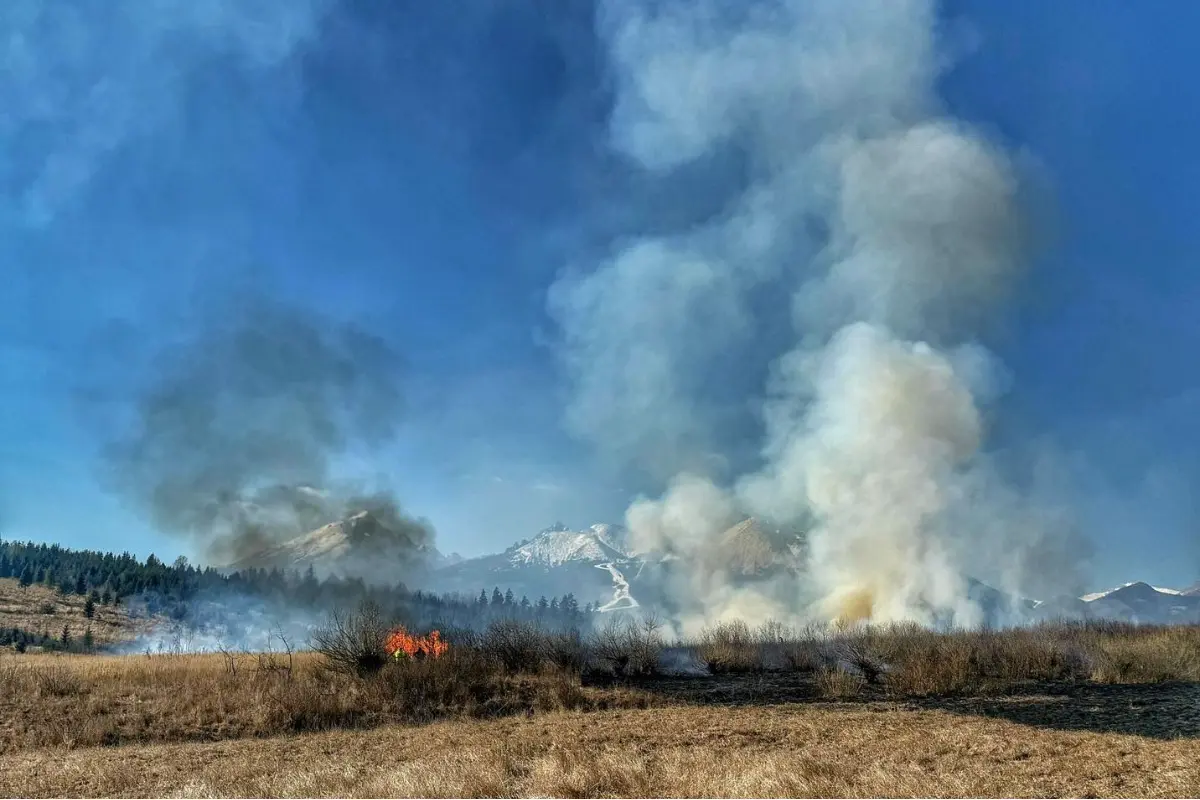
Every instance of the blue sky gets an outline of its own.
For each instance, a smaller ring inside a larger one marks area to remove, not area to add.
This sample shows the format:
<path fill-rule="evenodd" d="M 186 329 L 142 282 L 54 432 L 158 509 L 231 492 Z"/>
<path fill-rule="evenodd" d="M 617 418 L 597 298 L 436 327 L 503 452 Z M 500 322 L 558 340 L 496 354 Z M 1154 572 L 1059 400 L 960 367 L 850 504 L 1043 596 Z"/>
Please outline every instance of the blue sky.
<path fill-rule="evenodd" d="M 441 549 L 473 554 L 496 550 L 558 519 L 577 525 L 619 518 L 634 492 L 660 489 L 640 473 L 615 469 L 562 426 L 564 393 L 545 296 L 559 269 L 592 259 L 632 229 L 675 228 L 704 213 L 708 189 L 738 171 L 733 162 L 653 180 L 614 156 L 606 144 L 613 83 L 588 3 L 473 3 L 466 14 L 447 5 L 298 0 L 197 4 L 188 15 L 165 16 L 172 4 L 129 0 L 108 4 L 15 2 L 0 8 L 6 74 L 0 78 L 0 452 L 0 529 L 6 535 L 95 548 L 196 555 L 191 544 L 154 531 L 137 512 L 106 491 L 96 449 L 157 344 L 184 334 L 199 297 L 247 280 L 300 307 L 356 322 L 393 342 L 407 362 L 405 423 L 396 444 L 349 469 L 384 473 L 407 508 L 434 521 Z M 1044 184 L 1043 248 L 1017 301 L 987 342 L 1011 372 L 1010 390 L 994 411 L 995 447 L 1027 465 L 1049 450 L 1067 475 L 1064 490 L 1098 549 L 1093 582 L 1145 579 L 1169 585 L 1200 579 L 1200 560 L 1192 486 L 1200 475 L 1200 335 L 1197 208 L 1200 120 L 1192 40 L 1200 9 L 1183 3 L 1092 1 L 992 3 L 960 0 L 942 5 L 944 28 L 960 57 L 938 86 L 949 109 L 1029 156 Z"/>

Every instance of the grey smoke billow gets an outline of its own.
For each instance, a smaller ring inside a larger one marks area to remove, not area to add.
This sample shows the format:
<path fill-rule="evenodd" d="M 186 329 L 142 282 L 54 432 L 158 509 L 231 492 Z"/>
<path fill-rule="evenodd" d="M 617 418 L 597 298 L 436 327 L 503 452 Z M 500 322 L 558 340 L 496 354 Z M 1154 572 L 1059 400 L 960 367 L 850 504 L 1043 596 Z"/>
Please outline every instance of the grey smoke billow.
<path fill-rule="evenodd" d="M 320 21 L 332 3 L 323 0 L 114 0 L 110 2 L 13 0 L 0 4 L 0 62 L 5 66 L 0 72 L 0 134 L 11 135 L 33 130 L 37 135 L 23 140 L 31 149 L 25 157 L 39 165 L 35 170 L 11 174 L 8 194 L 18 199 L 17 214 L 31 225 L 46 224 L 81 192 L 112 153 L 161 127 L 179 123 L 185 83 L 213 57 L 225 58 L 251 72 L 288 68 L 288 59 L 318 31 Z"/>
<path fill-rule="evenodd" d="M 216 560 L 229 563 L 250 557 L 276 544 L 357 511 L 370 510 L 403 553 L 431 545 L 433 531 L 426 523 L 408 518 L 388 494 L 362 495 L 336 473 L 335 460 L 351 451 L 378 448 L 392 440 L 403 412 L 399 358 L 386 342 L 353 326 L 260 296 L 240 297 L 208 308 L 194 337 L 165 348 L 154 365 L 149 382 L 137 392 L 131 421 L 106 448 L 113 485 L 162 530 L 193 538 Z M 396 554 L 396 569 L 408 565 Z"/>
<path fill-rule="evenodd" d="M 779 0 L 738 4 L 717 1 L 648 3 L 615 0 L 604 5 L 600 23 L 608 41 L 617 95 L 610 123 L 612 146 L 647 171 L 664 173 L 736 147 L 747 154 L 750 181 L 728 187 L 724 213 L 687 233 L 622 242 L 608 259 L 589 270 L 573 269 L 551 289 L 551 308 L 562 328 L 564 361 L 574 389 L 566 417 L 574 432 L 640 466 L 648 459 L 674 467 L 666 495 L 637 501 L 626 517 L 635 536 L 690 553 L 712 545 L 731 519 L 750 514 L 808 528 L 807 584 L 816 592 L 776 611 L 850 619 L 980 622 L 979 610 L 968 596 L 968 575 L 988 579 L 1015 593 L 1046 585 L 1042 569 L 1060 569 L 1083 551 L 1071 541 L 1069 514 L 1009 487 L 987 460 L 985 405 L 995 400 L 1006 376 L 977 338 L 1022 277 L 1029 244 L 1020 172 L 1004 148 L 944 110 L 935 93 L 935 80 L 947 64 L 935 38 L 938 7 L 930 0 Z M 695 465 L 723 456 L 711 391 L 723 378 L 717 366 L 731 348 L 770 369 L 770 377 L 747 402 L 759 410 L 762 427 L 761 460 L 723 481 Z M 693 575 L 678 591 L 704 594 L 710 615 L 762 613 L 765 604 Z M 790 310 L 794 331 L 783 343 L 759 334 L 749 299 L 765 289 Z"/>

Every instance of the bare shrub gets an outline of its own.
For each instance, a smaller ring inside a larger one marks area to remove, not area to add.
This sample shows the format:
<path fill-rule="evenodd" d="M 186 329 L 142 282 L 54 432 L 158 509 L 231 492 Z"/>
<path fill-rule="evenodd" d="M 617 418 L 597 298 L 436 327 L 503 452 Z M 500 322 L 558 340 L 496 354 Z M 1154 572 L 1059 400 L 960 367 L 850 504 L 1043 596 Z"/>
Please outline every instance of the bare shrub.
<path fill-rule="evenodd" d="M 454 626 L 439 625 L 435 624 L 433 628 L 441 631 L 441 638 L 452 647 L 479 648 L 482 638 L 479 632 L 471 628 Z"/>
<path fill-rule="evenodd" d="M 542 664 L 544 647 L 544 635 L 534 623 L 517 620 L 499 620 L 491 623 L 480 639 L 479 646 L 482 652 L 495 659 L 509 672 L 536 672 Z"/>
<path fill-rule="evenodd" d="M 617 677 L 653 675 L 659 673 L 659 660 L 664 644 L 661 632 L 661 623 L 656 616 L 650 615 L 639 621 L 632 618 L 612 617 L 590 637 L 587 647 L 591 660 Z"/>
<path fill-rule="evenodd" d="M 632 656 L 625 633 L 629 623 L 614 616 L 610 618 L 591 635 L 589 643 L 589 653 L 601 668 L 606 668 L 617 676 L 625 676 Z"/>
<path fill-rule="evenodd" d="M 438 659 L 402 660 L 388 665 L 375 679 L 372 689 L 383 693 L 381 700 L 402 718 L 419 722 L 430 720 L 454 711 L 472 716 L 489 716 L 513 713 L 518 702 L 504 690 L 508 682 L 498 660 L 486 653 L 466 648 L 452 648 Z"/>
<path fill-rule="evenodd" d="M 628 630 L 628 637 L 632 654 L 630 665 L 631 673 L 635 675 L 651 675 L 659 673 L 659 662 L 664 643 L 661 631 L 662 621 L 654 614 L 650 614 L 642 618 L 640 623 L 631 623 Z"/>
<path fill-rule="evenodd" d="M 760 646 L 761 640 L 754 636 L 745 622 L 739 620 L 719 624 L 702 632 L 699 645 L 695 649 L 698 657 L 711 674 L 724 674 L 758 672 L 764 668 L 763 657 Z"/>
<path fill-rule="evenodd" d="M 294 649 L 291 641 L 282 628 L 278 627 L 269 634 L 264 651 L 257 654 L 257 668 L 260 673 L 274 673 L 284 676 L 288 682 L 292 680 L 294 669 Z M 232 662 L 232 670 L 236 673 L 236 662 Z M 275 644 L 277 639 L 279 643 L 279 649 Z"/>
<path fill-rule="evenodd" d="M 858 630 L 844 630 L 834 647 L 834 654 L 840 667 L 844 670 L 860 675 L 866 683 L 875 684 L 890 670 L 890 666 L 883 652 L 883 648 L 876 632 L 868 627 Z"/>
<path fill-rule="evenodd" d="M 325 657 L 328 667 L 333 671 L 362 677 L 379 671 L 387 661 L 385 646 L 388 629 L 379 606 L 370 601 L 364 601 L 356 612 L 333 612 L 325 624 L 312 634 L 312 648 Z"/>
<path fill-rule="evenodd" d="M 577 673 L 583 670 L 586 659 L 586 653 L 582 637 L 578 630 L 550 633 L 545 636 L 544 643 L 544 657 L 547 662 L 556 668 Z"/>

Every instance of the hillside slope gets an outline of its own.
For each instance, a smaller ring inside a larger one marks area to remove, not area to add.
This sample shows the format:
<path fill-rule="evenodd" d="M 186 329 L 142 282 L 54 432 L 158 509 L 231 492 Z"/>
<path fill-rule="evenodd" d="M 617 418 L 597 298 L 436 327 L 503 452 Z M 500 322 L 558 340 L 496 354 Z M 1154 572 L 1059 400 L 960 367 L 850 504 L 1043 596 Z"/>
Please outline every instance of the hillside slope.
<path fill-rule="evenodd" d="M 132 617 L 125 606 L 96 604 L 93 618 L 89 621 L 84 614 L 86 597 L 73 594 L 62 594 L 41 584 L 22 588 L 16 579 L 0 579 L 0 629 L 17 629 L 37 634 L 43 633 L 54 638 L 60 638 L 65 626 L 71 639 L 81 641 L 90 627 L 96 646 L 131 642 L 154 627 L 158 620 Z"/>

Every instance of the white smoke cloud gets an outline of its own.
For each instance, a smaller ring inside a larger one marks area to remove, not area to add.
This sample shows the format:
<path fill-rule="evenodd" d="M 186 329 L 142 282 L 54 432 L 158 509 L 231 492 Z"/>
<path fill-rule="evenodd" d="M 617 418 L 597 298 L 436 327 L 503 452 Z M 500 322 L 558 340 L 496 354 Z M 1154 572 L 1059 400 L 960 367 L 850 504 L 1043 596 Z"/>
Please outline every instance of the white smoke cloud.
<path fill-rule="evenodd" d="M 564 323 L 567 345 L 566 365 L 577 386 L 566 418 L 570 430 L 587 438 L 604 440 L 612 451 L 645 453 L 642 466 L 666 476 L 682 467 L 700 468 L 709 452 L 707 433 L 714 421 L 709 410 L 690 405 L 688 398 L 700 391 L 704 362 L 711 352 L 748 333 L 752 323 L 739 300 L 741 279 L 723 265 L 668 242 L 652 241 L 633 244 L 604 267 L 588 275 L 565 277 L 550 290 L 551 309 Z"/>
<path fill-rule="evenodd" d="M 704 478 L 683 473 L 673 481 L 670 489 L 661 501 L 642 498 L 634 502 L 627 512 L 626 522 L 630 532 L 630 545 L 634 552 L 661 552 L 689 559 L 701 558 L 710 550 L 713 539 L 739 520 L 738 510 L 729 495 Z"/>
<path fill-rule="evenodd" d="M 1022 553 L 1050 550 L 1061 515 L 1040 512 L 1001 481 L 980 449 L 986 436 L 983 406 L 1003 390 L 1007 376 L 976 339 L 1021 274 L 1026 241 L 1017 170 L 1003 150 L 941 109 L 933 88 L 943 63 L 935 43 L 936 9 L 932 0 L 830 0 L 754 3 L 738 9 L 716 3 L 608 3 L 601 22 L 609 37 L 618 93 L 611 124 L 613 145 L 649 170 L 664 172 L 735 147 L 747 153 L 749 181 L 729 189 L 726 214 L 685 234 L 635 243 L 587 275 L 561 280 L 551 293 L 575 390 L 567 416 L 574 430 L 643 464 L 647 453 L 678 453 L 680 441 L 719 443 L 705 390 L 725 349 L 745 339 L 750 357 L 772 365 L 770 379 L 757 398 L 765 428 L 761 463 L 725 489 L 711 475 L 678 477 L 660 500 L 638 500 L 626 519 L 636 539 L 701 563 L 730 522 L 748 513 L 810 528 L 809 569 L 821 616 L 977 623 L 981 613 L 967 597 L 969 571 L 986 566 L 979 554 L 996 554 L 989 577 L 1019 591 L 1036 568 Z M 794 334 L 783 346 L 757 336 L 747 297 L 765 287 L 793 310 Z M 680 590 L 710 601 L 737 588 L 707 565 Z M 825 236 L 808 235 L 815 216 Z M 678 459 L 676 471 L 692 470 L 688 459 Z"/>
<path fill-rule="evenodd" d="M 815 398 L 805 410 L 800 431 L 777 431 L 770 471 L 748 478 L 743 488 L 750 507 L 772 504 L 777 515 L 792 519 L 800 509 L 778 508 L 780 500 L 801 497 L 819 522 L 811 535 L 812 578 L 822 586 L 835 616 L 849 599 L 882 598 L 873 616 L 889 619 L 907 619 L 929 590 L 939 595 L 932 604 L 937 608 L 963 592 L 930 579 L 955 572 L 937 538 L 928 536 L 932 525 L 951 501 L 954 471 L 978 449 L 982 423 L 971 396 L 946 359 L 926 344 L 897 341 L 879 327 L 857 322 L 841 330 L 821 355 L 814 380 Z"/>

